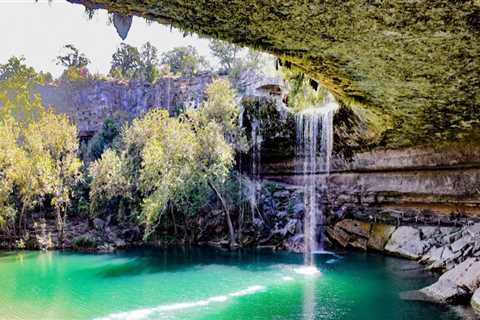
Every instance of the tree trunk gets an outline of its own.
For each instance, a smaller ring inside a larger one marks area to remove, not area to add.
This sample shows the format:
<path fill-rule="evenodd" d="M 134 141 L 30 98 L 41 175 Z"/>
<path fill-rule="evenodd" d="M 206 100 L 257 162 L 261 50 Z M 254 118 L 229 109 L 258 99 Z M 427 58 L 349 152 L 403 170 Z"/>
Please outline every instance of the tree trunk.
<path fill-rule="evenodd" d="M 169 202 L 169 209 L 173 225 L 174 229 L 174 232 L 175 240 L 179 240 L 177 238 L 177 226 L 174 212 L 173 211 L 173 207 Z"/>
<path fill-rule="evenodd" d="M 63 220 L 61 212 L 60 207 L 57 207 L 57 227 L 59 234 L 59 240 L 62 245 L 63 243 L 64 231 L 63 224 Z"/>
<path fill-rule="evenodd" d="M 242 237 L 244 218 L 244 207 L 242 203 L 240 206 L 240 210 L 238 218 L 238 241 L 241 245 L 242 241 Z"/>
<path fill-rule="evenodd" d="M 233 248 L 239 246 L 236 242 L 235 232 L 233 226 L 229 211 L 224 199 L 223 198 L 220 193 L 214 185 L 209 179 L 208 183 L 219 199 L 221 203 L 226 217 L 230 238 L 230 247 Z"/>

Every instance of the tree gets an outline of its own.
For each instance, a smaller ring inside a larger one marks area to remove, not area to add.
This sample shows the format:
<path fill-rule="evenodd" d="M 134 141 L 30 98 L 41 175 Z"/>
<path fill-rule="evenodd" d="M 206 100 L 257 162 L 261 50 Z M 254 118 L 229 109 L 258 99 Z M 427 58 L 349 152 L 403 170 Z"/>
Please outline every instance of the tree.
<path fill-rule="evenodd" d="M 12 198 L 13 194 L 12 193 L 14 182 L 15 166 L 22 155 L 21 151 L 17 143 L 20 132 L 20 128 L 11 116 L 10 118 L 5 118 L 0 120 L 0 148 L 2 151 L 0 154 L 0 228 L 5 227 L 8 221 L 14 219 L 16 215 L 16 209 L 15 204 Z"/>
<path fill-rule="evenodd" d="M 224 132 L 219 124 L 212 121 L 204 120 L 208 119 L 201 109 L 200 111 L 191 111 L 187 116 L 193 129 L 196 134 L 196 150 L 194 157 L 196 165 L 197 179 L 200 183 L 205 183 L 212 190 L 219 200 L 226 219 L 230 240 L 230 245 L 232 248 L 237 246 L 236 240 L 236 236 L 230 212 L 230 207 L 225 198 L 222 191 L 224 190 L 228 175 L 233 165 L 233 148 L 224 140 Z"/>
<path fill-rule="evenodd" d="M 229 223 L 233 244 L 234 240 L 234 232 L 228 208 L 221 194 L 221 187 L 233 163 L 233 151 L 230 145 L 225 141 L 222 126 L 208 119 L 205 114 L 198 111 L 192 111 L 177 118 L 170 118 L 166 110 L 152 109 L 140 118 L 134 120 L 131 125 L 123 130 L 117 152 L 109 149 L 91 167 L 92 187 L 90 195 L 95 208 L 108 206 L 115 208 L 128 206 L 130 212 L 140 211 L 138 217 L 145 227 L 145 239 L 151 234 L 161 222 L 163 216 L 169 216 L 176 230 L 177 221 L 175 211 L 185 215 L 195 213 L 209 202 L 209 196 L 214 190 L 221 197 Z"/>
<path fill-rule="evenodd" d="M 44 109 L 42 105 L 40 95 L 31 96 L 30 91 L 35 84 L 45 81 L 45 75 L 37 73 L 34 69 L 24 64 L 25 58 L 11 57 L 6 64 L 0 65 L 0 118 L 13 117 L 15 120 L 25 124 L 32 120 L 37 118 Z"/>
<path fill-rule="evenodd" d="M 230 72 L 238 58 L 237 55 L 240 53 L 241 49 L 239 46 L 224 41 L 218 40 L 211 40 L 209 47 L 213 55 L 218 58 L 223 72 L 227 74 Z"/>
<path fill-rule="evenodd" d="M 137 48 L 121 42 L 120 46 L 112 56 L 112 59 L 110 73 L 114 78 L 119 76 L 124 79 L 135 79 L 139 77 L 139 71 L 141 64 L 141 60 L 140 53 Z"/>
<path fill-rule="evenodd" d="M 182 200 L 186 192 L 190 191 L 195 183 L 196 176 L 194 159 L 195 145 L 195 135 L 187 123 L 179 121 L 179 119 L 165 117 L 163 123 L 159 124 L 163 129 L 161 133 L 148 140 L 143 151 L 143 159 L 140 179 L 142 192 L 145 196 L 142 205 L 142 215 L 146 225 L 146 233 L 147 235 L 154 230 L 156 225 L 159 221 L 159 217 L 164 214 L 173 206 L 182 207 Z M 174 215 L 172 215 L 172 222 L 176 225 Z M 182 144 L 177 142 L 182 140 Z"/>
<path fill-rule="evenodd" d="M 163 53 L 161 59 L 161 63 L 164 64 L 169 65 L 171 72 L 175 74 L 188 75 L 194 75 L 201 71 L 207 70 L 209 68 L 208 64 L 206 60 L 203 56 L 200 56 L 196 49 L 192 46 L 186 46 L 184 47 L 177 47 L 167 52 Z"/>
<path fill-rule="evenodd" d="M 215 80 L 206 87 L 207 101 L 202 106 L 201 111 L 209 121 L 213 121 L 219 125 L 226 140 L 237 150 L 244 150 L 247 146 L 246 138 L 243 134 L 242 129 L 238 125 L 238 121 L 240 110 L 235 101 L 236 92 L 231 86 L 229 80 Z"/>
<path fill-rule="evenodd" d="M 37 72 L 31 67 L 28 67 L 25 63 L 25 58 L 21 57 L 11 56 L 6 64 L 0 64 L 0 81 L 8 80 L 14 78 L 19 81 L 28 82 L 38 81 L 39 79 Z"/>
<path fill-rule="evenodd" d="M 68 69 L 71 68 L 75 68 L 79 69 L 84 68 L 90 63 L 90 60 L 73 45 L 71 44 L 67 44 L 62 48 L 66 51 L 64 55 L 57 56 L 57 65 L 61 65 Z"/>
<path fill-rule="evenodd" d="M 79 142 L 78 141 L 78 130 L 75 125 L 70 122 L 66 115 L 57 115 L 50 111 L 43 112 L 38 121 L 31 122 L 24 132 L 25 148 L 29 154 L 29 158 L 33 160 L 35 170 L 40 179 L 42 192 L 51 194 L 51 205 L 56 209 L 58 229 L 62 240 L 67 216 L 67 210 L 69 207 L 74 187 L 80 178 L 80 171 L 81 163 L 78 157 Z"/>
<path fill-rule="evenodd" d="M 157 48 L 153 46 L 150 42 L 146 42 L 142 47 L 140 57 L 141 55 L 141 71 L 143 79 L 151 83 L 156 81 L 160 74 L 158 66 L 159 62 L 158 57 L 158 52 Z"/>
<path fill-rule="evenodd" d="M 121 112 L 116 112 L 111 116 L 106 118 L 103 123 L 101 130 L 97 132 L 89 142 L 86 156 L 84 160 L 88 162 L 93 161 L 99 159 L 104 151 L 105 150 L 113 146 L 114 142 L 120 138 L 122 126 L 130 120 L 130 116 L 128 114 Z"/>
<path fill-rule="evenodd" d="M 121 216 L 123 213 L 123 209 L 126 209 L 126 203 L 131 197 L 131 183 L 129 179 L 129 174 L 127 170 L 125 160 L 119 156 L 115 150 L 111 149 L 107 149 L 102 155 L 100 159 L 96 160 L 89 168 L 89 174 L 92 180 L 90 187 L 90 211 L 93 215 L 97 215 L 106 208 L 110 211 L 113 209 L 118 211 Z"/>
<path fill-rule="evenodd" d="M 158 66 L 158 50 L 150 42 L 146 42 L 141 48 L 141 50 L 127 44 L 123 43 L 112 56 L 112 63 L 110 73 L 111 77 L 131 80 L 134 79 L 141 79 L 152 83 L 156 81 L 160 74 Z"/>
<path fill-rule="evenodd" d="M 90 196 L 92 200 L 91 207 L 92 213 L 97 211 L 102 212 L 108 210 L 115 210 L 121 207 L 126 211 L 136 212 L 140 207 L 142 196 L 140 189 L 140 172 L 142 167 L 143 157 L 143 150 L 148 140 L 161 133 L 162 129 L 161 123 L 168 117 L 168 113 L 160 110 L 153 109 L 140 118 L 134 119 L 130 126 L 125 126 L 120 135 L 120 140 L 113 154 L 107 149 L 110 154 L 92 163 L 89 172 L 92 179 Z M 128 185 L 128 192 L 117 192 L 117 190 L 122 190 Z M 124 181 L 129 181 L 127 185 Z"/>

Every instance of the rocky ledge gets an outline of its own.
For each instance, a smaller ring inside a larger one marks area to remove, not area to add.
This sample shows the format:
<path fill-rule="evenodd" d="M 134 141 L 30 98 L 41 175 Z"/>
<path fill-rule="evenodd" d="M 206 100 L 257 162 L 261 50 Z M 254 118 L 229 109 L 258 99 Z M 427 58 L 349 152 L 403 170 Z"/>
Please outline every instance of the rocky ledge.
<path fill-rule="evenodd" d="M 480 313 L 480 223 L 472 224 L 461 227 L 391 225 L 371 223 L 352 219 L 343 219 L 327 229 L 327 235 L 333 242 L 343 247 L 350 247 L 365 250 L 373 250 L 414 260 L 425 265 L 425 269 L 445 272 L 436 283 L 420 290 L 413 296 L 417 299 L 456 304 L 471 301 L 471 306 Z"/>
<path fill-rule="evenodd" d="M 113 251 L 118 248 L 122 248 L 138 244 L 142 239 L 142 233 L 139 227 L 129 223 L 121 223 L 110 221 L 112 219 L 99 219 L 101 218 L 90 219 L 83 217 L 72 217 L 68 220 L 64 230 L 63 237 L 59 233 L 55 219 L 46 215 L 40 215 L 43 217 L 36 217 L 34 221 L 27 221 L 27 229 L 24 236 L 20 238 L 12 236 L 7 233 L 0 234 L 0 248 L 9 249 L 27 249 L 40 250 L 63 249 L 71 249 L 80 251 L 109 252 Z"/>

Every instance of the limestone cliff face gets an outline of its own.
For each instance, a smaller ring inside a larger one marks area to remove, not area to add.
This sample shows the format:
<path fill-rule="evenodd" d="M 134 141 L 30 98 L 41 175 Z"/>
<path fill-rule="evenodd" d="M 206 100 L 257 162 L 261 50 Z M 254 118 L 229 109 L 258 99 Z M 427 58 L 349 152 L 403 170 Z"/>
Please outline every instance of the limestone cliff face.
<path fill-rule="evenodd" d="M 357 148 L 356 141 L 362 139 L 361 130 L 344 119 L 337 114 L 334 119 L 334 151 L 331 172 L 325 185 L 325 172 L 311 172 L 318 181 L 318 197 L 327 211 L 330 222 L 349 217 L 368 221 L 392 224 L 407 223 L 452 225 L 471 220 L 480 220 L 480 145 L 473 141 L 469 143 L 453 143 L 398 149 L 379 149 L 378 147 L 368 151 Z M 262 118 L 260 131 L 263 135 L 260 155 L 261 163 L 256 166 L 261 178 L 297 186 L 303 184 L 302 159 L 296 159 L 294 154 L 295 144 L 295 125 L 291 115 L 282 118 L 271 114 L 275 109 L 263 102 L 263 111 L 255 113 Z M 316 163 L 321 161 L 320 155 Z"/>
<path fill-rule="evenodd" d="M 328 185 L 326 197 L 319 189 L 319 197 L 328 211 L 328 215 L 331 220 L 351 217 L 363 220 L 396 224 L 400 223 L 451 224 L 463 223 L 468 220 L 480 220 L 480 146 L 453 144 L 434 148 L 428 147 L 399 150 L 387 150 L 359 153 L 350 161 L 336 160 L 332 171 L 328 178 Z M 295 172 L 295 160 L 290 158 L 290 161 L 282 161 L 263 164 L 261 173 L 264 178 L 297 185 L 301 183 L 302 176 Z M 324 173 L 318 172 L 316 178 L 324 182 Z"/>
<path fill-rule="evenodd" d="M 77 125 L 82 136 L 88 136 L 100 129 L 104 119 L 116 112 L 124 112 L 133 117 L 138 116 L 152 108 L 164 108 L 174 115 L 182 108 L 198 106 L 205 98 L 205 88 L 214 78 L 211 74 L 207 73 L 192 77 L 167 78 L 161 78 L 153 84 L 142 81 L 133 81 L 125 82 L 114 80 L 67 81 L 56 84 L 39 85 L 33 89 L 33 93 L 39 93 L 44 104 L 51 107 L 58 112 L 67 113 Z"/>
<path fill-rule="evenodd" d="M 429 147 L 400 150 L 391 150 L 363 153 L 356 156 L 352 162 L 342 166 L 337 164 L 337 169 L 329 178 L 328 204 L 332 214 L 338 218 L 350 216 L 372 221 L 380 221 L 397 224 L 402 223 L 453 224 L 480 219 L 480 146 L 452 144 L 441 147 Z"/>

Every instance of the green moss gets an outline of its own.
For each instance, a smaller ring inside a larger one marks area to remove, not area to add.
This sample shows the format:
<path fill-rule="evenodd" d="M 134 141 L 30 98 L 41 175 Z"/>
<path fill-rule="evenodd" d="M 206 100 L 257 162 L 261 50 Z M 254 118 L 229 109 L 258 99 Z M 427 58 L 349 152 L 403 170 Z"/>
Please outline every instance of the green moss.
<path fill-rule="evenodd" d="M 80 236 L 74 239 L 73 238 L 72 244 L 74 248 L 83 249 L 92 249 L 96 247 L 97 245 L 97 243 L 95 239 L 90 237 L 91 236 Z"/>
<path fill-rule="evenodd" d="M 350 101 L 389 118 L 384 140 L 384 145 L 397 147 L 441 140 L 465 139 L 479 128 L 480 80 L 480 6 L 477 0 L 376 1 L 353 0 L 346 1 L 250 0 L 177 0 L 173 1 L 149 0 L 68 0 L 85 4 L 89 7 L 101 7 L 126 14 L 135 14 L 205 36 L 218 38 L 270 52 L 289 62 L 290 66 L 311 76 L 335 94 L 339 100 Z"/>
<path fill-rule="evenodd" d="M 262 160 L 266 157 L 282 157 L 286 158 L 294 156 L 295 136 L 295 121 L 293 113 L 289 112 L 282 115 L 277 109 L 275 101 L 264 97 L 247 97 L 242 100 L 242 105 L 244 109 L 244 126 L 248 137 L 251 143 L 250 135 L 253 120 L 259 122 L 259 134 L 263 137 L 262 146 Z"/>

